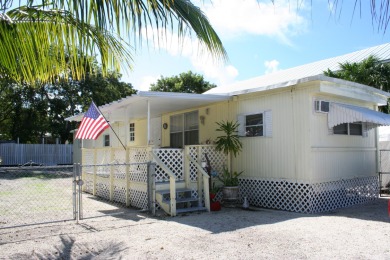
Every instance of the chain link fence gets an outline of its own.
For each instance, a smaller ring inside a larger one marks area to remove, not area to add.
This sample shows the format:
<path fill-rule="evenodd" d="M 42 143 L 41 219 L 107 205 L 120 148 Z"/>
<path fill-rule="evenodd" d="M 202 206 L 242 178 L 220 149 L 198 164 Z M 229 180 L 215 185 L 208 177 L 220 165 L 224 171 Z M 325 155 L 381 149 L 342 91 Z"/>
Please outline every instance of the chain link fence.
<path fill-rule="evenodd" d="M 385 150 L 380 150 L 380 168 L 379 177 L 380 195 L 381 197 L 388 196 L 390 197 L 390 150 L 384 149 Z"/>
<path fill-rule="evenodd" d="M 69 220 L 74 219 L 72 195 L 73 195 L 73 165 L 65 166 L 41 166 L 15 167 L 11 168 L 1 167 L 0 170 L 0 228 L 19 226 L 51 222 Z"/>
<path fill-rule="evenodd" d="M 130 213 L 148 208 L 148 189 L 146 180 L 147 168 L 145 162 L 136 164 L 124 164 L 92 165 L 82 166 L 77 164 L 64 166 L 38 166 L 0 167 L 0 229 L 13 227 L 70 220 L 75 220 Z M 141 168 L 145 177 L 145 181 L 136 180 L 130 181 Z M 125 174 L 127 168 L 130 172 Z"/>

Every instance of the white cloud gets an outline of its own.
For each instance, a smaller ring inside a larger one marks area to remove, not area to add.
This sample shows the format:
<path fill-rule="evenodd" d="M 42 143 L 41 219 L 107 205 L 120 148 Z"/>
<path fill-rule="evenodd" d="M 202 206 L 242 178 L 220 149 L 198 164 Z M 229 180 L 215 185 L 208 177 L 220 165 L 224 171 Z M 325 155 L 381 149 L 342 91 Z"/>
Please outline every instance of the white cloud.
<path fill-rule="evenodd" d="M 232 83 L 238 75 L 238 71 L 234 66 L 230 65 L 222 64 L 222 62 L 217 62 L 205 49 L 196 38 L 191 38 L 188 36 L 183 37 L 179 40 L 177 35 L 167 31 L 165 32 L 160 30 L 156 31 L 149 27 L 147 35 L 145 30 L 144 35 L 156 49 L 164 50 L 172 56 L 180 56 L 189 59 L 189 60 L 196 71 L 195 72 L 203 74 L 207 80 L 218 85 Z"/>
<path fill-rule="evenodd" d="M 287 44 L 290 44 L 290 37 L 300 33 L 306 29 L 307 23 L 305 19 L 298 12 L 306 10 L 304 5 L 297 7 L 296 4 L 292 4 L 287 0 L 274 0 L 276 1 L 265 0 L 261 1 L 257 0 L 214 0 L 210 3 L 206 3 L 202 8 L 213 26 L 220 36 L 229 37 L 238 37 L 244 35 L 265 35 L 277 38 Z"/>
<path fill-rule="evenodd" d="M 264 64 L 266 68 L 265 73 L 266 74 L 270 74 L 275 72 L 279 70 L 278 68 L 279 64 L 279 61 L 275 60 L 270 60 L 272 61 L 265 61 Z"/>
<path fill-rule="evenodd" d="M 142 91 L 148 91 L 150 89 L 150 85 L 154 83 L 156 83 L 159 78 L 158 76 L 146 76 L 142 77 L 139 84 L 138 83 L 136 89 Z"/>

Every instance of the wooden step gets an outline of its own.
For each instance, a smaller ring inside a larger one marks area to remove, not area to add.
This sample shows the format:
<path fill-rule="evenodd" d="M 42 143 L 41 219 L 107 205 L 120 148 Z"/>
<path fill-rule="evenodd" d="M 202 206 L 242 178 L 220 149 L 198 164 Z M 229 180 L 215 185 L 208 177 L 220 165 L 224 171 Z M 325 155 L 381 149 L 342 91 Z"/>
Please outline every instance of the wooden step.
<path fill-rule="evenodd" d="M 204 207 L 191 207 L 189 208 L 181 208 L 176 210 L 178 214 L 186 213 L 195 212 L 206 211 L 208 210 Z"/>

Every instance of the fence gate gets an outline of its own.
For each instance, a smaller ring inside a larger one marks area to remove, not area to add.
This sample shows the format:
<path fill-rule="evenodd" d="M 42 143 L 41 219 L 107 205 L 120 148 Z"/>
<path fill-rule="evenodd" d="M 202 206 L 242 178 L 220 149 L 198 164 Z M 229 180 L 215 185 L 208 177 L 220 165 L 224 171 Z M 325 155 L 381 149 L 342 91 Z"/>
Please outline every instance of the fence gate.
<path fill-rule="evenodd" d="M 69 165 L 66 166 L 44 166 L 14 167 L 10 168 L 0 167 L 0 229 L 5 228 L 28 225 L 61 221 L 75 219 L 74 202 L 73 196 L 75 192 L 73 166 Z"/>
<path fill-rule="evenodd" d="M 147 211 L 152 210 L 150 206 L 152 204 L 150 194 L 148 183 L 148 178 L 150 171 L 151 162 L 140 162 L 138 163 L 116 163 L 88 165 L 75 164 L 74 173 L 75 171 L 73 184 L 75 193 L 74 196 L 74 210 L 75 218 L 79 220 L 84 219 L 93 218 L 111 215 L 132 214 L 137 213 L 141 210 Z"/>
<path fill-rule="evenodd" d="M 380 188 L 379 192 L 381 197 L 385 197 L 389 196 L 390 198 L 390 150 L 380 150 L 380 162 L 379 183 L 379 188 Z"/>

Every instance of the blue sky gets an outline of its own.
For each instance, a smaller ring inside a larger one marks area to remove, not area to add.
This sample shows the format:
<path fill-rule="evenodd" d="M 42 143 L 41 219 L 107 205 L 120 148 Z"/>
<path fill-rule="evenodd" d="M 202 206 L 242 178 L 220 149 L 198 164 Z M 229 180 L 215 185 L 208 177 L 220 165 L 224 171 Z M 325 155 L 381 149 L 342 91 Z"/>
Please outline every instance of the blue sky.
<path fill-rule="evenodd" d="M 134 71 L 123 72 L 123 81 L 130 82 L 137 90 L 148 90 L 150 83 L 155 83 L 160 76 L 168 77 L 176 75 L 189 70 L 203 75 L 207 81 L 219 85 L 228 84 L 284 69 L 348 53 L 388 42 L 389 38 L 389 32 L 378 31 L 377 22 L 373 24 L 370 11 L 369 1 L 362 0 L 361 12 L 359 7 L 353 12 L 355 0 L 341 0 L 335 13 L 332 0 L 275 0 L 274 4 L 269 0 L 219 0 L 207 1 L 195 0 L 195 4 L 201 7 L 220 37 L 227 51 L 229 59 L 226 63 L 217 62 L 208 55 L 204 53 L 195 38 L 186 37 L 183 44 L 178 44 L 175 34 L 168 33 L 166 40 L 159 44 L 154 44 L 153 40 L 149 40 L 149 48 L 144 42 L 142 49 L 138 48 L 134 58 Z M 151 39 L 154 34 L 150 33 L 144 37 Z"/>

